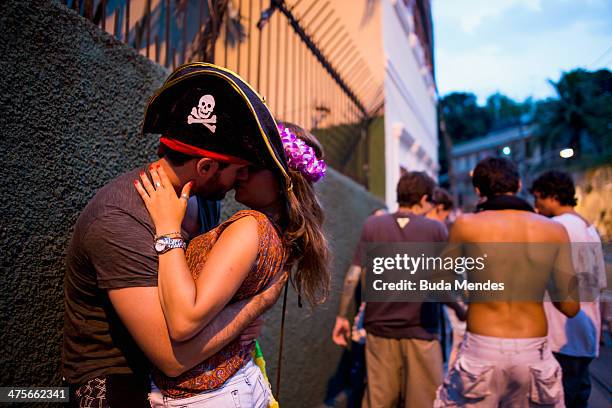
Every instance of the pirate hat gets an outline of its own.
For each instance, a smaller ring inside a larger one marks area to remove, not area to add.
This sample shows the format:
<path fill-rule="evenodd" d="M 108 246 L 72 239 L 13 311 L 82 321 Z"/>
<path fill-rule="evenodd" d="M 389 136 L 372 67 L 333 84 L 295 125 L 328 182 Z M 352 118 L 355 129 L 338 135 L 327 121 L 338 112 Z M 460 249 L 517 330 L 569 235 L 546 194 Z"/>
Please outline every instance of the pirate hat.
<path fill-rule="evenodd" d="M 275 120 L 263 100 L 249 84 L 232 71 L 212 64 L 196 62 L 179 66 L 166 80 L 162 86 L 151 98 L 146 108 L 142 129 L 143 134 L 148 133 L 161 134 L 160 142 L 172 150 L 195 156 L 201 156 L 232 163 L 253 165 L 278 171 L 284 179 L 287 189 L 291 186 L 284 150 Z"/>

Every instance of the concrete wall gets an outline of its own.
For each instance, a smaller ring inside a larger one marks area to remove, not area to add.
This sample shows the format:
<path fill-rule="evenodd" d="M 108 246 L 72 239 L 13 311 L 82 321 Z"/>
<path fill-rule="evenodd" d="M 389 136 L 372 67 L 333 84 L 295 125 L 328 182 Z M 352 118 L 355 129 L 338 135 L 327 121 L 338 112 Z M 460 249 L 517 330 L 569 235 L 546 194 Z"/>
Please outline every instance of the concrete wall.
<path fill-rule="evenodd" d="M 612 165 L 605 165 L 582 171 L 573 173 L 574 180 L 576 184 L 578 203 L 576 210 L 582 215 L 596 226 L 604 242 L 608 242 L 612 241 Z"/>
<path fill-rule="evenodd" d="M 0 244 L 2 249 L 1 306 L 1 386 L 47 386 L 60 384 L 59 370 L 63 305 L 64 256 L 73 225 L 79 213 L 98 188 L 114 177 L 154 158 L 156 139 L 139 137 L 138 130 L 146 101 L 167 75 L 165 71 L 59 4 L 46 1 L 6 0 L 0 3 L 0 80 L 1 132 L 0 153 L 3 160 L 0 206 Z M 333 294 L 327 303 L 313 312 L 296 308 L 296 295 L 289 298 L 282 402 L 288 407 L 317 406 L 322 400 L 326 382 L 338 362 L 340 350 L 332 345 L 330 335 L 334 320 L 342 276 L 347 266 L 364 218 L 381 203 L 348 179 L 331 170 L 329 176 L 317 187 L 328 216 L 327 230 L 333 255 Z M 262 341 L 274 377 L 280 308 L 278 304 L 270 313 Z M 230 213 L 236 204 L 225 203 L 225 214 Z"/>
<path fill-rule="evenodd" d="M 371 124 L 368 130 L 368 142 L 369 146 L 368 167 L 369 172 L 368 183 L 369 191 L 377 197 L 385 199 L 386 168 L 385 163 L 385 131 L 384 127 L 385 121 L 385 117 L 377 117 Z"/>

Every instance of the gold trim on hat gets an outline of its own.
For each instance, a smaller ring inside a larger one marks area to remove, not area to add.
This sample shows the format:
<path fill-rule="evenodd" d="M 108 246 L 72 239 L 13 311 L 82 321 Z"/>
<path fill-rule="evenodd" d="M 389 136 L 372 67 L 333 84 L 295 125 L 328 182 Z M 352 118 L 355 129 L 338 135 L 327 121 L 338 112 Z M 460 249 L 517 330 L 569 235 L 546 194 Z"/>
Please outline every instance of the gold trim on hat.
<path fill-rule="evenodd" d="M 254 109 L 250 101 L 242 89 L 237 85 L 233 79 L 214 71 L 206 71 L 207 74 L 211 74 L 224 79 L 228 81 L 233 88 L 240 94 L 247 103 L 255 119 L 261 135 L 268 150 L 274 161 L 285 179 L 286 185 L 286 191 L 291 191 L 293 187 L 292 182 L 290 177 L 276 156 L 272 147 L 263 129 L 257 114 Z M 237 77 L 259 97 L 270 114 L 276 129 L 278 129 L 277 123 L 265 101 L 250 84 L 237 74 L 229 69 L 212 64 L 203 62 L 190 62 L 177 67 L 171 75 L 176 73 L 185 68 L 193 66 L 199 66 L 212 68 L 229 73 Z M 165 82 L 160 89 L 155 92 L 147 104 L 145 111 L 145 116 L 150 106 L 154 101 L 164 90 L 177 83 L 183 80 L 204 73 L 202 72 L 194 72 L 183 75 L 179 78 Z M 143 125 L 144 128 L 144 120 Z"/>

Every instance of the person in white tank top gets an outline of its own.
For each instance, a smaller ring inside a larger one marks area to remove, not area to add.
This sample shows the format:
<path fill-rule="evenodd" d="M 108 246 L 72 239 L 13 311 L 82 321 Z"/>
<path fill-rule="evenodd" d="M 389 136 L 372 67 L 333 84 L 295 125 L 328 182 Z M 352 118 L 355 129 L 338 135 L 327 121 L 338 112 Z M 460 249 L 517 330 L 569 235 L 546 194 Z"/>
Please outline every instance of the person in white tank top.
<path fill-rule="evenodd" d="M 544 306 L 547 317 L 549 345 L 562 368 L 566 407 L 586 407 L 590 393 L 591 385 L 588 367 L 592 360 L 599 356 L 599 342 L 601 330 L 600 294 L 607 286 L 606 273 L 600 236 L 595 227 L 574 210 L 576 203 L 574 182 L 568 174 L 557 171 L 550 171 L 543 174 L 534 181 L 531 191 L 535 198 L 535 205 L 538 212 L 560 223 L 566 228 L 572 247 L 572 259 L 576 270 L 581 278 L 581 311 L 574 317 L 569 319 L 555 309 L 551 302 L 545 302 Z M 582 293 L 587 286 L 591 289 L 588 293 Z"/>

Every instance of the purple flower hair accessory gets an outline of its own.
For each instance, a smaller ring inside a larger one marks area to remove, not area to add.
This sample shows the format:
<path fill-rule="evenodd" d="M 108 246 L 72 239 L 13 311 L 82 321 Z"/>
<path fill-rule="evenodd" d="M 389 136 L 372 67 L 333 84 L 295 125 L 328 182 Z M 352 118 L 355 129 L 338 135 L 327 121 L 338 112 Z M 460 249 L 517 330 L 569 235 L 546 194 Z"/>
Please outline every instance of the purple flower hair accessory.
<path fill-rule="evenodd" d="M 310 182 L 316 182 L 325 176 L 326 172 L 326 165 L 324 161 L 317 158 L 314 149 L 306 144 L 303 140 L 299 139 L 290 129 L 282 125 L 278 125 L 278 127 L 287 160 L 288 166 L 292 169 L 298 171 Z"/>

